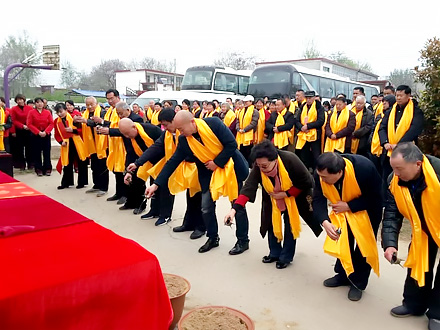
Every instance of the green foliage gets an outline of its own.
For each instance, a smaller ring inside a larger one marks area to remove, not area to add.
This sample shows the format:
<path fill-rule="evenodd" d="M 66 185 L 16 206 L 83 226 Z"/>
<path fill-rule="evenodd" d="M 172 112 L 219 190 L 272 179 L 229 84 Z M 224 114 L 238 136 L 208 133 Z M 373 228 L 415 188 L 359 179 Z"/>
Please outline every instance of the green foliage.
<path fill-rule="evenodd" d="M 75 68 L 69 61 L 65 61 L 62 65 L 61 80 L 61 85 L 62 85 L 67 88 L 77 88 L 79 83 L 80 75 L 80 74 Z"/>
<path fill-rule="evenodd" d="M 438 157 L 440 154 L 440 126 L 440 39 L 435 37 L 426 41 L 424 49 L 420 50 L 420 61 L 421 65 L 415 68 L 416 73 L 415 77 L 417 82 L 419 82 L 425 85 L 425 89 L 420 96 L 420 107 L 424 112 L 426 120 L 426 127 L 424 132 L 420 139 L 420 145 L 423 151 L 429 153 L 433 153 Z"/>
<path fill-rule="evenodd" d="M 354 60 L 348 57 L 342 52 L 338 52 L 330 55 L 330 58 L 335 61 L 342 64 L 358 69 L 363 70 L 368 72 L 372 72 L 372 69 L 370 64 L 365 62 L 363 63 Z"/>
<path fill-rule="evenodd" d="M 415 93 L 416 90 L 415 75 L 413 70 L 409 69 L 394 69 L 390 74 L 389 79 L 394 86 L 404 85 L 408 85 Z"/>
<path fill-rule="evenodd" d="M 324 56 L 320 52 L 315 45 L 313 40 L 312 40 L 310 41 L 309 41 L 307 46 L 303 52 L 302 54 L 302 58 L 306 59 L 317 58 Z"/>
<path fill-rule="evenodd" d="M 175 70 L 174 63 L 163 61 L 158 60 L 154 58 L 149 57 L 145 57 L 140 60 L 133 60 L 126 66 L 130 69 L 136 70 L 137 69 L 146 69 L 162 71 L 167 72 L 175 72 Z"/>

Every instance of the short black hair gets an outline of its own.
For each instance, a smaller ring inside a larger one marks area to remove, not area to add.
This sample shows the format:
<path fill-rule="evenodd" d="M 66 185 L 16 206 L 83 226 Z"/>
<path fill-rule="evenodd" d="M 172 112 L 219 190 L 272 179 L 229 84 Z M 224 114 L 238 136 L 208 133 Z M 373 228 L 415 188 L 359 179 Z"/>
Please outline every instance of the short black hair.
<path fill-rule="evenodd" d="M 335 100 L 337 101 L 341 101 L 345 103 L 347 103 L 347 99 L 344 97 L 339 97 Z"/>
<path fill-rule="evenodd" d="M 66 100 L 65 103 L 67 103 L 73 106 L 75 106 L 73 101 L 71 100 Z"/>
<path fill-rule="evenodd" d="M 14 100 L 16 103 L 18 99 L 22 99 L 22 100 L 26 101 L 26 99 L 25 95 L 21 94 L 17 94 L 14 99 Z"/>
<path fill-rule="evenodd" d="M 232 98 L 231 97 L 227 97 L 226 100 L 226 101 L 229 100 L 232 102 Z"/>
<path fill-rule="evenodd" d="M 29 99 L 26 103 L 27 105 L 34 104 L 34 100 L 33 99 Z"/>
<path fill-rule="evenodd" d="M 410 142 L 404 142 L 397 144 L 397 145 L 393 150 L 391 157 L 392 158 L 396 157 L 399 154 L 401 154 L 403 159 L 408 163 L 415 163 L 418 161 L 422 161 L 423 159 L 423 154 L 422 152 L 414 143 Z"/>
<path fill-rule="evenodd" d="M 0 97 L 0 101 L 3 103 L 5 103 L 5 98 L 1 96 Z"/>
<path fill-rule="evenodd" d="M 182 104 L 186 104 L 189 108 L 190 104 L 190 101 L 188 99 L 184 99 L 182 102 Z"/>
<path fill-rule="evenodd" d="M 364 93 L 365 95 L 364 88 L 360 86 L 355 86 L 353 90 L 359 90 L 363 95 Z"/>
<path fill-rule="evenodd" d="M 175 114 L 175 112 L 172 108 L 168 107 L 166 107 L 159 113 L 158 118 L 159 121 L 163 121 L 172 122 L 174 118 Z"/>
<path fill-rule="evenodd" d="M 371 98 L 376 97 L 380 97 L 376 94 L 374 94 L 371 96 Z"/>
<path fill-rule="evenodd" d="M 336 174 L 338 173 L 345 168 L 345 162 L 343 158 L 340 154 L 332 152 L 324 152 L 324 153 L 320 155 L 317 159 L 317 163 L 316 168 L 318 171 L 322 171 L 326 169 L 329 174 Z"/>
<path fill-rule="evenodd" d="M 290 99 L 291 99 L 290 95 L 286 94 L 285 93 L 282 97 L 283 99 L 287 99 L 285 98 Z"/>
<path fill-rule="evenodd" d="M 399 85 L 396 89 L 396 91 L 404 91 L 404 93 L 408 95 L 408 94 L 410 95 L 412 91 L 411 92 L 411 88 L 407 85 Z"/>
<path fill-rule="evenodd" d="M 278 152 L 276 148 L 272 143 L 272 142 L 266 139 L 261 142 L 261 143 L 254 145 L 251 152 L 249 160 L 250 159 L 253 163 L 258 158 L 266 158 L 270 161 L 276 160 L 278 156 Z"/>
<path fill-rule="evenodd" d="M 194 100 L 193 103 L 195 103 L 199 106 L 200 106 L 200 102 L 198 100 Z"/>
<path fill-rule="evenodd" d="M 157 105 L 161 107 L 163 107 L 161 103 L 160 102 L 156 102 L 155 105 Z"/>
<path fill-rule="evenodd" d="M 331 107 L 331 105 L 329 101 L 324 101 L 323 104 L 323 106 L 326 106 Z"/>
<path fill-rule="evenodd" d="M 43 98 L 39 97 L 36 97 L 34 100 L 35 103 L 39 102 L 43 102 L 44 104 Z"/>
<path fill-rule="evenodd" d="M 206 106 L 207 105 L 211 105 L 214 109 L 215 111 L 216 107 L 214 101 L 210 102 L 207 102 Z"/>
<path fill-rule="evenodd" d="M 262 102 L 264 105 L 264 103 L 263 99 L 259 98 L 255 101 L 255 104 L 259 102 Z"/>
<path fill-rule="evenodd" d="M 302 89 L 298 89 L 297 92 L 303 92 L 304 94 L 304 90 Z"/>
<path fill-rule="evenodd" d="M 387 85 L 389 86 L 385 86 L 384 89 L 385 91 L 385 89 L 390 90 L 394 93 L 395 93 L 395 88 L 391 85 Z"/>
<path fill-rule="evenodd" d="M 65 103 L 57 103 L 54 108 L 55 112 L 58 113 L 62 111 L 60 110 L 67 110 Z"/>
<path fill-rule="evenodd" d="M 337 96 L 340 95 L 341 95 L 345 98 L 346 98 L 346 94 L 342 93 L 338 93 Z M 336 98 L 337 100 L 337 97 Z"/>
<path fill-rule="evenodd" d="M 120 95 L 118 91 L 118 90 L 111 88 L 113 89 L 108 89 L 105 94 L 107 98 L 108 93 L 109 94 L 112 93 L 115 95 L 113 96 L 119 97 Z"/>

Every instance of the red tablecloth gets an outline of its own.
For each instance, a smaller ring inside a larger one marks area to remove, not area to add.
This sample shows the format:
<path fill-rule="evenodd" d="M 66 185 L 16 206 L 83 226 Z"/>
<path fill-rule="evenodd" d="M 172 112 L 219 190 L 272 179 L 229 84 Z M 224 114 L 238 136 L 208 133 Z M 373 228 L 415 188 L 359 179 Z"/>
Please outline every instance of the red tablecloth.
<path fill-rule="evenodd" d="M 97 224 L 83 217 L 75 224 L 57 223 L 51 222 L 53 228 L 40 226 L 39 230 L 0 239 L 1 270 L 0 275 L 0 329 L 147 329 L 158 330 L 167 329 L 172 319 L 172 310 L 157 258 L 133 241 L 121 237 Z M 0 200 L 0 208 L 2 212 L 8 203 L 15 202 L 33 206 L 26 208 L 28 215 L 42 219 L 51 219 L 53 207 L 62 207 L 62 205 L 44 196 L 34 196 Z M 41 202 L 52 204 L 51 208 L 41 209 L 36 214 L 35 210 Z M 22 225 L 26 219 L 24 211 L 21 217 L 15 217 L 15 225 Z M 79 214 L 64 207 L 64 214 L 74 217 Z M 7 225 L 7 221 L 0 217 L 2 224 Z"/>
<path fill-rule="evenodd" d="M 10 176 L 0 171 L 0 183 L 13 182 L 17 182 L 17 180 L 16 180 Z"/>

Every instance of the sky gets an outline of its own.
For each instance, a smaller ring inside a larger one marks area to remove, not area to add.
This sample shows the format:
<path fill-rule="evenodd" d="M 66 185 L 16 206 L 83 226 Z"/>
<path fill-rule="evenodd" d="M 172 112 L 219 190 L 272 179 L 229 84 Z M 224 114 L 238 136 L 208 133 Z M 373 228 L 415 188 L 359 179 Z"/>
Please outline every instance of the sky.
<path fill-rule="evenodd" d="M 37 41 L 40 49 L 45 45 L 60 44 L 61 62 L 68 61 L 79 71 L 88 71 L 103 60 L 117 58 L 126 61 L 148 57 L 170 62 L 176 60 L 177 72 L 182 73 L 191 66 L 212 64 L 215 59 L 228 52 L 240 52 L 255 56 L 261 61 L 291 60 L 300 58 L 305 48 L 312 42 L 319 51 L 325 55 L 340 52 L 357 61 L 370 63 L 374 73 L 384 77 L 395 69 L 412 68 L 418 64 L 419 55 L 427 40 L 435 36 L 440 37 L 440 25 L 439 20 L 440 2 L 431 0 L 402 1 L 338 1 L 318 0 L 301 2 L 289 0 L 253 1 L 235 0 L 209 1 L 189 0 L 185 1 L 127 0 L 123 1 L 77 0 L 73 2 L 45 0 L 38 1 L 22 0 L 19 13 L 14 7 L 15 3 L 11 1 L 2 4 L 2 16 L 0 34 L 1 45 L 9 35 L 18 35 L 25 29 L 31 38 Z M 40 76 L 40 83 L 59 85 L 59 72 L 46 72 Z"/>

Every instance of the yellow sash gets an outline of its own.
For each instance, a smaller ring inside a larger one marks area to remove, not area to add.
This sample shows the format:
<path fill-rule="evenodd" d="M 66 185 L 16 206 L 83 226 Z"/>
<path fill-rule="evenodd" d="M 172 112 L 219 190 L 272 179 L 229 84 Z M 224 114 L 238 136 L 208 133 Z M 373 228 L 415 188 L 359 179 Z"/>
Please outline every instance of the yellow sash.
<path fill-rule="evenodd" d="M 310 129 L 307 133 L 300 130 L 297 134 L 297 140 L 296 149 L 302 149 L 306 142 L 313 142 L 317 140 L 317 129 Z M 301 124 L 304 125 L 308 123 L 315 122 L 317 119 L 316 101 L 314 101 L 309 111 L 308 108 L 307 104 L 304 105 L 301 114 Z M 307 122 L 306 120 L 307 117 Z"/>
<path fill-rule="evenodd" d="M 292 135 L 291 131 L 282 131 L 284 132 L 275 133 L 274 136 L 274 144 L 277 148 L 281 149 L 288 145 L 289 143 L 289 139 L 290 139 Z M 275 124 L 276 127 L 281 126 L 285 124 L 284 116 L 287 112 L 287 108 L 284 108 L 279 114 L 278 112 L 277 118 Z"/>
<path fill-rule="evenodd" d="M 378 132 L 380 127 L 381 121 L 382 123 L 382 119 L 383 118 L 379 119 L 376 125 L 374 130 L 372 139 L 371 144 L 371 154 L 376 155 L 374 156 L 380 157 L 383 151 L 383 147 L 381 145 L 379 136 Z"/>
<path fill-rule="evenodd" d="M 201 190 L 200 184 L 198 180 L 198 173 L 196 164 L 192 162 L 183 161 L 173 173 L 168 180 L 168 186 L 171 194 L 175 195 L 189 188 L 191 197 Z M 165 156 L 147 172 L 155 179 L 157 178 L 166 163 L 172 156 L 175 152 L 178 143 L 179 131 L 176 131 L 175 139 L 173 138 L 173 134 L 168 131 L 165 132 L 164 146 L 165 148 Z"/>
<path fill-rule="evenodd" d="M 192 113 L 195 115 L 197 112 L 198 111 L 200 110 L 200 107 L 195 108 L 197 109 L 192 109 Z"/>
<path fill-rule="evenodd" d="M 93 128 L 87 125 L 87 123 L 82 123 L 82 134 L 84 142 L 87 148 L 88 157 L 89 156 L 96 153 L 98 158 L 102 159 L 107 157 L 106 151 L 108 142 L 106 135 L 98 134 L 96 127 Z M 93 116 L 97 117 L 101 117 L 101 108 L 98 104 L 94 111 Z M 87 120 L 88 120 L 90 114 L 87 108 L 81 116 Z M 94 134 L 92 133 L 92 129 L 94 130 Z"/>
<path fill-rule="evenodd" d="M 396 109 L 397 103 L 394 104 L 389 116 L 387 131 L 388 135 L 388 140 L 390 144 L 397 144 L 402 138 L 409 129 L 412 121 L 414 112 L 414 108 L 413 101 L 410 99 L 407 105 L 404 110 L 400 122 L 395 130 L 395 121 Z M 390 158 L 392 151 L 393 150 L 389 150 L 387 154 Z"/>
<path fill-rule="evenodd" d="M 215 110 L 211 112 L 204 116 L 207 117 L 214 117 L 212 116 L 220 111 L 217 110 Z"/>
<path fill-rule="evenodd" d="M 347 126 L 349 118 L 350 111 L 346 106 L 337 117 L 337 111 L 334 111 L 330 118 L 330 127 L 333 134 L 335 134 L 343 129 Z M 339 138 L 334 140 L 329 137 L 326 140 L 325 148 L 324 152 L 333 152 L 336 150 L 342 153 L 344 152 L 345 148 L 346 137 Z"/>
<path fill-rule="evenodd" d="M 358 130 L 361 126 L 362 118 L 363 114 L 363 110 L 356 112 L 356 108 L 355 107 L 353 112 L 356 114 L 355 119 L 356 117 L 356 122 L 355 131 Z M 353 135 L 352 139 L 351 152 L 354 154 L 356 154 L 358 149 L 360 140 L 356 138 Z"/>
<path fill-rule="evenodd" d="M 65 146 L 61 145 L 61 153 L 60 157 L 62 166 L 67 166 L 69 163 L 69 144 L 70 139 L 64 136 L 63 135 L 58 125 L 58 121 L 61 121 L 62 119 L 58 117 L 57 120 L 56 127 L 61 137 L 66 144 Z M 88 157 L 87 148 L 80 136 L 75 133 L 72 138 L 80 160 L 83 161 Z M 69 127 L 75 129 L 73 123 L 73 119 L 68 112 L 66 116 L 66 121 Z"/>
<path fill-rule="evenodd" d="M 257 130 L 255 136 L 255 140 L 254 142 L 258 144 L 259 143 L 263 141 L 264 137 L 264 133 L 266 121 L 266 117 L 265 113 L 264 108 L 263 108 L 259 110 L 259 118 L 257 126 Z"/>
<path fill-rule="evenodd" d="M 292 233 L 295 239 L 299 237 L 301 229 L 301 225 L 300 221 L 299 214 L 296 203 L 295 197 L 292 196 L 283 198 L 287 208 Z M 276 199 L 271 197 L 272 209 L 272 222 L 274 234 L 278 241 L 279 242 L 283 240 L 282 221 L 281 216 L 281 212 L 277 205 Z M 287 191 L 292 187 L 292 183 L 287 171 L 280 157 L 278 155 L 278 174 L 280 179 L 281 187 L 282 191 Z M 274 186 L 271 181 L 267 175 L 260 171 L 262 179 L 262 184 L 267 193 L 274 193 Z"/>
<path fill-rule="evenodd" d="M 1 106 L 0 109 L 0 146 L 0 151 L 4 151 L 5 150 L 4 141 L 4 125 L 6 121 L 6 116 L 5 111 Z"/>
<path fill-rule="evenodd" d="M 236 117 L 235 113 L 231 110 L 228 110 L 224 118 L 224 124 L 229 128 L 230 126 L 236 118 Z"/>
<path fill-rule="evenodd" d="M 162 111 L 160 110 L 158 111 L 154 111 L 151 118 L 151 124 L 157 126 L 161 123 L 159 121 L 158 119 L 159 113 Z"/>
<path fill-rule="evenodd" d="M 291 101 L 289 108 L 289 111 L 295 114 L 297 107 L 298 109 L 300 105 L 299 105 L 298 101 L 294 100 L 296 101 Z M 291 130 L 291 135 L 289 138 L 290 145 L 291 144 L 293 144 L 295 139 L 295 126 L 293 126 Z M 305 98 L 301 103 L 301 105 L 305 103 L 306 102 Z"/>
<path fill-rule="evenodd" d="M 429 269 L 428 237 L 421 227 L 421 221 L 413 202 L 409 189 L 398 185 L 398 178 L 395 174 L 390 184 L 390 190 L 394 197 L 400 213 L 411 222 L 412 230 L 412 238 L 407 260 L 403 266 L 411 268 L 411 277 L 415 279 L 420 287 L 425 286 L 425 274 Z M 422 193 L 421 199 L 423 212 L 428 229 L 436 244 L 440 247 L 440 223 L 437 218 L 440 212 L 438 197 L 440 190 L 440 184 L 437 178 L 435 171 L 425 155 L 422 163 L 422 169 L 427 187 Z"/>
<path fill-rule="evenodd" d="M 146 114 L 146 118 L 151 122 L 152 117 L 153 113 L 153 109 L 150 107 L 148 107 Z"/>
<path fill-rule="evenodd" d="M 381 102 L 377 104 L 373 107 L 375 118 L 376 119 L 380 114 L 383 118 L 383 102 Z"/>
<path fill-rule="evenodd" d="M 251 122 L 254 109 L 254 108 L 253 104 L 247 108 L 248 109 L 244 108 L 239 111 L 237 116 L 239 121 L 239 129 L 243 129 L 248 126 Z M 250 130 L 247 132 L 243 133 L 237 132 L 236 139 L 238 146 L 239 150 L 241 145 L 246 146 L 250 145 L 253 141 L 254 137 L 254 130 Z"/>
<path fill-rule="evenodd" d="M 325 115 L 325 119 L 324 123 L 322 127 L 321 138 L 321 152 L 324 152 L 326 140 L 326 127 L 328 119 L 328 114 L 326 110 L 324 113 Z"/>
<path fill-rule="evenodd" d="M 109 137 L 109 154 L 106 162 L 109 170 L 115 172 L 124 172 L 125 168 L 126 150 L 123 142 L 123 138 L 117 136 L 115 137 Z M 114 109 L 110 108 L 109 113 L 112 109 L 109 120 L 111 123 L 109 128 L 118 128 L 119 121 L 120 119 L 117 113 Z"/>
<path fill-rule="evenodd" d="M 141 137 L 145 144 L 148 148 L 152 145 L 154 144 L 154 140 L 144 131 L 144 129 L 140 123 L 134 122 L 136 123 L 134 123 L 140 137 Z M 146 162 L 145 164 L 140 167 L 139 168 L 137 172 L 137 176 L 143 180 L 145 181 L 148 179 L 149 175 L 148 170 L 151 169 L 152 165 L 150 162 Z M 136 141 L 135 139 L 131 139 L 131 142 L 134 150 L 137 156 L 140 157 L 143 153 L 144 152 L 140 147 Z"/>
<path fill-rule="evenodd" d="M 196 157 L 203 163 L 214 160 L 223 149 L 223 146 L 219 140 L 205 121 L 201 119 L 194 119 L 197 127 L 197 129 L 203 143 L 201 143 L 192 136 L 186 137 L 190 148 Z M 228 196 L 230 201 L 235 200 L 238 196 L 238 185 L 235 172 L 233 159 L 231 157 L 223 168 L 218 167 L 212 174 L 210 184 L 210 190 L 212 198 L 215 202 L 220 196 Z"/>
<path fill-rule="evenodd" d="M 297 107 L 298 107 L 298 103 L 295 101 L 291 101 L 288 108 L 288 111 L 292 112 L 294 115 Z"/>
<path fill-rule="evenodd" d="M 324 245 L 324 251 L 340 260 L 347 276 L 354 272 L 349 244 L 347 221 L 350 226 L 351 230 L 363 256 L 366 258 L 367 263 L 371 266 L 375 273 L 379 276 L 379 261 L 376 240 L 367 211 L 364 210 L 353 213 L 349 211 L 337 214 L 332 210 L 329 216 L 332 224 L 341 229 L 341 234 L 339 240 L 335 241 L 327 236 Z M 361 192 L 355 176 L 353 165 L 348 159 L 344 158 L 346 164 L 344 177 L 342 187 L 342 200 L 334 184 L 330 185 L 320 179 L 323 195 L 334 204 L 340 201 L 348 202 L 361 196 Z"/>

